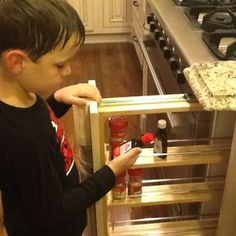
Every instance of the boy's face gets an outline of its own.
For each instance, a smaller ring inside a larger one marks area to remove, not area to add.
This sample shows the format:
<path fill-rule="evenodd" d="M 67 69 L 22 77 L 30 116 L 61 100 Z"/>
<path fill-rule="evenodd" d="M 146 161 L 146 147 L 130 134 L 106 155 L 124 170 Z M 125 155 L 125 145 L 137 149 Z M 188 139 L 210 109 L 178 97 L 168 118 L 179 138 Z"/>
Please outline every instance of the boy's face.
<path fill-rule="evenodd" d="M 63 49 L 58 46 L 55 50 L 48 53 L 39 58 L 36 62 L 32 62 L 31 58 L 26 58 L 22 72 L 18 75 L 18 82 L 26 91 L 35 93 L 39 94 L 43 96 L 47 96 L 57 89 L 58 89 L 65 76 L 69 75 L 71 73 L 70 60 L 76 53 L 80 47 L 75 45 L 75 37 L 71 37 Z"/>

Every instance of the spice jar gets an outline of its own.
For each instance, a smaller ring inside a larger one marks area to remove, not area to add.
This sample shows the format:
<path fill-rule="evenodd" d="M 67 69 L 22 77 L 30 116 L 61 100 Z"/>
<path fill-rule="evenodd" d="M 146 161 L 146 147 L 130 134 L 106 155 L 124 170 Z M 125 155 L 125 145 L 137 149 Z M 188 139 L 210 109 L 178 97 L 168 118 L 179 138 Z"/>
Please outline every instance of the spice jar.
<path fill-rule="evenodd" d="M 128 169 L 128 195 L 130 195 L 132 197 L 137 197 L 141 196 L 142 192 L 142 172 L 143 170 L 139 168 L 135 169 Z"/>
<path fill-rule="evenodd" d="M 128 125 L 128 118 L 125 116 L 113 116 L 108 119 L 109 123 L 110 133 L 110 149 L 111 157 L 113 158 L 117 158 L 120 154 L 120 150 L 115 148 L 119 146 L 126 141 L 126 133 Z M 119 176 L 116 177 L 116 182 L 115 186 L 112 191 L 113 198 L 116 199 L 121 199 L 121 198 L 126 196 L 126 172 L 122 172 Z"/>
<path fill-rule="evenodd" d="M 114 199 L 121 199 L 125 197 L 126 195 L 126 172 L 123 172 L 123 173 L 116 177 L 116 182 L 115 186 L 112 190 L 112 194 Z"/>
<path fill-rule="evenodd" d="M 109 117 L 108 119 L 110 131 L 110 152 L 112 156 L 113 152 L 113 151 L 115 147 L 119 146 L 126 140 L 127 136 L 128 118 L 125 116 L 112 116 L 114 117 Z"/>
<path fill-rule="evenodd" d="M 132 148 L 137 147 L 143 147 L 144 145 L 153 143 L 155 138 L 153 134 L 149 132 L 143 135 L 138 139 L 133 139 L 123 143 L 123 144 L 118 147 L 115 147 L 113 151 L 113 157 L 116 157 L 127 152 Z M 138 168 L 139 169 L 128 169 L 129 180 L 128 181 L 128 195 L 136 196 L 140 196 L 142 192 L 142 169 Z"/>

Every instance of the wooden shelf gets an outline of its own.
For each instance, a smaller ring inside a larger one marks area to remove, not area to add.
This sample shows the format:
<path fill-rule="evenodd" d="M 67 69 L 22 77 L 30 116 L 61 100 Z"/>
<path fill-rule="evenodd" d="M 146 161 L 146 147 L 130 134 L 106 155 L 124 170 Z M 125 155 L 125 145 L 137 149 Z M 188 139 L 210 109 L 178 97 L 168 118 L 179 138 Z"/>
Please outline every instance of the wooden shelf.
<path fill-rule="evenodd" d="M 159 157 L 153 156 L 153 148 L 146 148 L 142 149 L 142 152 L 140 156 L 137 160 L 133 168 L 145 168 L 156 167 L 179 166 L 193 165 L 204 164 L 220 164 L 225 163 L 228 161 L 230 149 L 230 144 L 213 144 L 211 145 L 196 145 L 188 146 L 168 147 L 168 153 L 170 154 L 166 159 L 162 159 Z"/>
<path fill-rule="evenodd" d="M 161 235 L 166 236 L 215 236 L 216 232 L 217 223 L 217 219 L 206 219 L 202 220 L 189 220 L 169 222 L 162 223 L 140 224 L 133 225 L 119 226 L 109 227 L 109 236 L 148 236 L 146 235 L 153 236 Z"/>
<path fill-rule="evenodd" d="M 153 186 L 143 186 L 143 192 L 141 196 L 137 197 L 129 197 L 127 196 L 122 199 L 113 199 L 111 192 L 107 195 L 107 205 L 111 207 L 115 207 L 126 206 L 135 207 L 156 205 L 160 205 L 180 203 L 202 202 L 211 201 L 216 201 L 221 199 L 222 192 L 224 185 L 224 181 L 211 181 L 209 182 L 200 182 L 194 183 L 174 184 Z"/>
<path fill-rule="evenodd" d="M 203 107 L 197 102 L 188 102 L 185 98 L 184 94 L 171 94 L 167 95 L 160 95 L 144 96 L 140 96 L 112 98 L 103 98 L 98 108 L 100 115 L 107 117 L 117 115 L 128 115 L 151 114 L 157 113 L 176 112 L 202 111 Z"/>

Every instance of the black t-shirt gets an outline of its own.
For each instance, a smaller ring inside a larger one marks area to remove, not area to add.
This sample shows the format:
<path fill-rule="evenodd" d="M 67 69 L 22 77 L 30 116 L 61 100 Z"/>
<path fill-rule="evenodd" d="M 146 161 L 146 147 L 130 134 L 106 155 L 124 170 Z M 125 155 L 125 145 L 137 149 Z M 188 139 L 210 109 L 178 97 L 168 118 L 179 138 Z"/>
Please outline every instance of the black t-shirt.
<path fill-rule="evenodd" d="M 9 236 L 73 236 L 77 236 L 81 234 L 86 224 L 86 208 L 94 203 L 108 192 L 115 185 L 115 177 L 111 169 L 105 165 L 93 175 L 83 182 L 79 183 L 79 176 L 73 158 L 73 154 L 65 137 L 63 128 L 56 118 L 61 116 L 69 109 L 68 105 L 57 103 L 51 95 L 47 103 L 38 96 L 36 103 L 28 108 L 19 108 L 8 105 L 0 101 L 0 188 L 2 192 L 3 205 L 4 209 L 4 220 Z"/>

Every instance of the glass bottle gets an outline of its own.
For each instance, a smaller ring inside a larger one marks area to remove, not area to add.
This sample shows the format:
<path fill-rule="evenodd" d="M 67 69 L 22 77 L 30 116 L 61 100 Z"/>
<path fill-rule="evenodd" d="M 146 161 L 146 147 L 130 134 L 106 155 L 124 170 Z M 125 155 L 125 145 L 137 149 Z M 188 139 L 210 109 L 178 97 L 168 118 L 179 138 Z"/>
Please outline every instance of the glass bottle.
<path fill-rule="evenodd" d="M 142 192 L 142 174 L 143 170 L 141 168 L 138 168 L 134 169 L 128 169 L 128 195 L 132 197 L 137 197 L 141 196 Z"/>
<path fill-rule="evenodd" d="M 158 127 L 155 138 L 154 143 L 154 153 L 160 153 L 160 157 L 160 158 L 164 159 L 168 156 L 166 155 L 161 153 L 167 153 L 167 141 L 168 137 L 167 136 L 166 124 L 167 124 L 165 120 L 161 119 L 158 122 Z"/>

